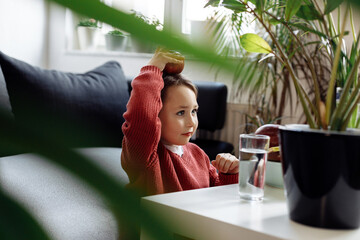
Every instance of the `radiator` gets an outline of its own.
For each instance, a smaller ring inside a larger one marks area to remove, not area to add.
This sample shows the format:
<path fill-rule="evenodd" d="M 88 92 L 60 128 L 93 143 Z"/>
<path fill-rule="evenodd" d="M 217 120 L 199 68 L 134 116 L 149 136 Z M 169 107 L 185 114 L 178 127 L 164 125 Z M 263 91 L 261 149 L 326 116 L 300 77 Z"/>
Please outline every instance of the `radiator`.
<path fill-rule="evenodd" d="M 227 106 L 225 122 L 223 129 L 212 132 L 204 130 L 198 130 L 196 134 L 196 138 L 209 139 L 225 141 L 233 144 L 235 150 L 234 154 L 238 157 L 239 135 L 246 132 L 246 114 L 249 114 L 251 110 L 250 106 L 248 104 L 228 103 L 227 102 Z"/>

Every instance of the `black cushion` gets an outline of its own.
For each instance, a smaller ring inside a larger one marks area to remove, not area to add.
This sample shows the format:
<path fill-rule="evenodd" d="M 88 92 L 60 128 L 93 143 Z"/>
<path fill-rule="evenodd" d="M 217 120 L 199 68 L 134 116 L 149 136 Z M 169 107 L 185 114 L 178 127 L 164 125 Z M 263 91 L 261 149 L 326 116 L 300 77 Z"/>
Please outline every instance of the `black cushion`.
<path fill-rule="evenodd" d="M 196 81 L 198 82 L 194 82 L 198 89 L 198 96 L 197 100 L 199 105 L 199 111 L 198 115 L 199 123 L 198 129 L 213 131 L 223 128 L 225 121 L 226 112 L 227 94 L 227 89 L 226 85 L 222 83 L 201 81 Z"/>
<path fill-rule="evenodd" d="M 110 61 L 94 69 L 83 74 L 78 74 L 44 69 L 30 65 L 26 63 L 10 57 L 0 52 L 0 63 L 7 87 L 12 110 L 16 121 L 21 121 L 30 123 L 33 129 L 44 134 L 55 131 L 59 136 L 71 136 L 72 141 L 68 141 L 69 145 L 74 147 L 91 146 L 121 146 L 122 136 L 121 126 L 124 121 L 123 116 L 129 96 L 127 83 L 121 66 L 116 61 Z M 97 136 L 96 139 L 87 137 L 88 135 Z"/>
<path fill-rule="evenodd" d="M 196 144 L 205 151 L 205 152 L 209 157 L 210 160 L 214 160 L 218 153 L 234 153 L 234 148 L 232 144 L 222 141 L 215 140 L 209 139 L 204 139 L 200 137 L 202 132 L 213 132 L 216 130 L 222 129 L 224 127 L 225 121 L 227 102 L 227 88 L 225 84 L 216 82 L 196 81 L 198 82 L 194 82 L 198 89 L 198 97 L 197 99 L 199 106 L 198 118 L 199 122 L 198 130 L 200 134 L 196 139 L 191 141 Z"/>

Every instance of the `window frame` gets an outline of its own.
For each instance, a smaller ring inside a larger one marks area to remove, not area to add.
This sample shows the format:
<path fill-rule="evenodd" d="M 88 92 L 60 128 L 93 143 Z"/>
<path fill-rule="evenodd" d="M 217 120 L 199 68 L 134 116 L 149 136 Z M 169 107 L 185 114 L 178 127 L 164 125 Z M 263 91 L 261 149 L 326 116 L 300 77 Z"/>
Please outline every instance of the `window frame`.
<path fill-rule="evenodd" d="M 183 32 L 184 28 L 185 20 L 184 10 L 185 12 L 184 0 L 164 0 L 164 14 L 163 27 L 164 29 L 179 33 L 184 36 L 188 36 L 190 34 Z M 86 50 L 80 49 L 78 45 L 78 39 L 76 31 L 72 30 L 72 29 L 76 28 L 77 22 L 79 20 L 79 16 L 75 13 L 68 9 L 66 12 L 69 12 L 70 16 L 66 16 L 67 20 L 66 35 L 67 49 L 72 50 L 86 52 Z M 102 40 L 95 51 L 96 52 L 103 52 L 104 47 L 105 49 L 104 42 Z M 131 53 L 129 52 L 137 53 L 134 51 L 129 51 L 129 48 L 125 50 L 119 52 Z M 107 0 L 100 0 L 106 4 Z M 101 34 L 105 34 L 103 29 Z M 145 52 L 137 52 L 140 54 Z M 69 24 L 69 18 L 71 22 Z M 108 24 L 103 24 L 106 26 Z M 109 50 L 105 50 L 106 52 Z M 91 51 L 94 52 L 94 50 Z"/>

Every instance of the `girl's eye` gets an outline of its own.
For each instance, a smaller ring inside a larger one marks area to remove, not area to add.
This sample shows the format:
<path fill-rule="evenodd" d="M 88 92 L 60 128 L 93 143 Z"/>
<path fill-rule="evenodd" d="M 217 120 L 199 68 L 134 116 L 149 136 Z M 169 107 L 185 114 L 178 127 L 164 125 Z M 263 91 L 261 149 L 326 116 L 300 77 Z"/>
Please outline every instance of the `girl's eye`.
<path fill-rule="evenodd" d="M 183 110 L 178 112 L 177 111 L 176 115 L 180 116 L 184 115 L 185 111 Z"/>
<path fill-rule="evenodd" d="M 193 114 L 197 114 L 198 113 L 198 109 L 193 109 L 192 112 Z"/>

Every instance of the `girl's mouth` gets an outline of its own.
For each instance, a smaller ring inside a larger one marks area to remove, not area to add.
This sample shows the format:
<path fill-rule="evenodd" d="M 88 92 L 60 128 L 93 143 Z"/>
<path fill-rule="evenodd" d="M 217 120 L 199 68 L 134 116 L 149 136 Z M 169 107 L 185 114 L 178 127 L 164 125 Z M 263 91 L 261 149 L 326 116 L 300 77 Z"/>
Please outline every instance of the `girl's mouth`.
<path fill-rule="evenodd" d="M 188 137 L 190 137 L 192 136 L 192 132 L 188 132 L 188 133 L 181 134 Z"/>

